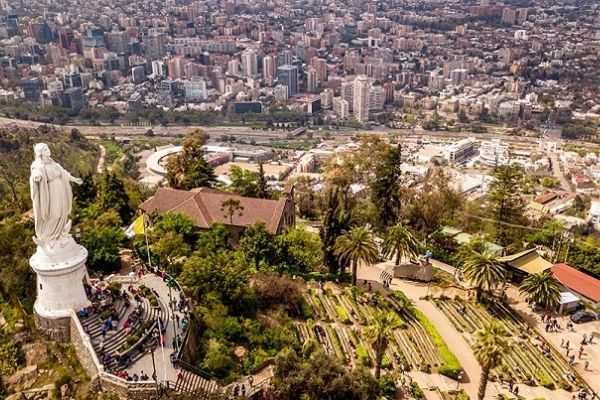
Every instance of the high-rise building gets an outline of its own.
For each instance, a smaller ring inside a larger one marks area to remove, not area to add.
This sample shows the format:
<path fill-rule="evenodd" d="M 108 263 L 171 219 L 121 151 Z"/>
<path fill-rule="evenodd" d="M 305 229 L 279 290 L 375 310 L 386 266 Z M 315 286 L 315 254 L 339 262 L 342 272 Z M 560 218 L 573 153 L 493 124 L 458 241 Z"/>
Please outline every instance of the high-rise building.
<path fill-rule="evenodd" d="M 20 85 L 22 88 L 25 100 L 32 102 L 38 102 L 40 94 L 44 88 L 43 82 L 42 78 L 38 77 L 32 77 L 34 78 L 23 79 L 20 81 Z"/>
<path fill-rule="evenodd" d="M 273 85 L 276 75 L 276 62 L 273 56 L 268 55 L 268 56 L 263 57 L 262 61 L 263 77 L 264 80 L 267 85 Z"/>
<path fill-rule="evenodd" d="M 79 87 L 83 87 L 81 76 L 79 71 L 75 65 L 71 64 L 68 72 L 63 75 L 63 83 L 65 88 Z"/>
<path fill-rule="evenodd" d="M 317 78 L 319 82 L 326 82 L 328 73 L 327 68 L 327 62 L 325 59 L 316 57 L 311 60 L 311 64 L 314 69 L 316 70 Z"/>
<path fill-rule="evenodd" d="M 93 26 L 87 29 L 86 34 L 83 38 L 83 47 L 88 49 L 91 48 L 105 48 L 104 38 L 104 34 L 102 29 L 98 27 Z"/>
<path fill-rule="evenodd" d="M 333 96 L 334 94 L 332 89 L 326 88 L 321 94 L 321 104 L 324 110 L 325 109 L 329 109 L 332 107 L 333 101 Z"/>
<path fill-rule="evenodd" d="M 278 68 L 278 82 L 288 88 L 288 96 L 295 96 L 298 92 L 298 67 L 291 65 L 283 65 Z"/>
<path fill-rule="evenodd" d="M 370 83 L 367 77 L 363 75 L 361 75 L 354 79 L 353 86 L 353 114 L 356 119 L 360 122 L 364 122 L 368 121 L 369 117 L 369 95 Z"/>
<path fill-rule="evenodd" d="M 237 59 L 232 59 L 234 60 L 230 60 L 227 64 L 227 73 L 230 75 L 234 75 L 234 76 L 239 74 L 241 68 L 241 64 L 240 63 Z"/>
<path fill-rule="evenodd" d="M 167 75 L 167 68 L 165 64 L 162 60 L 153 60 L 151 64 L 152 75 L 156 77 L 161 77 L 165 78 Z"/>
<path fill-rule="evenodd" d="M 353 109 L 354 89 L 354 85 L 353 81 L 344 81 L 346 82 L 342 82 L 341 89 L 341 97 L 347 101 L 349 105 L 349 110 L 352 111 Z"/>
<path fill-rule="evenodd" d="M 241 58 L 241 62 L 243 74 L 247 77 L 253 77 L 257 75 L 258 71 L 258 63 L 257 54 L 251 49 L 247 49 L 242 53 Z"/>
<path fill-rule="evenodd" d="M 343 119 L 348 118 L 350 115 L 349 102 L 344 99 L 340 97 L 335 97 L 333 100 L 333 110 L 335 114 L 339 117 Z"/>
<path fill-rule="evenodd" d="M 78 87 L 74 87 L 68 89 L 63 92 L 63 106 L 70 109 L 74 110 L 78 110 L 84 107 L 86 103 L 84 94 L 83 93 L 82 88 Z"/>
<path fill-rule="evenodd" d="M 291 65 L 292 63 L 292 53 L 288 50 L 283 50 L 277 57 L 277 65 L 278 67 L 286 65 Z"/>
<path fill-rule="evenodd" d="M 503 24 L 514 25 L 516 21 L 517 13 L 518 12 L 514 9 L 510 8 L 506 7 L 508 8 L 504 8 L 502 14 L 501 21 Z"/>
<path fill-rule="evenodd" d="M 127 52 L 127 45 L 129 42 L 129 36 L 128 32 L 124 31 L 114 31 L 106 33 L 104 37 L 107 49 L 114 52 L 119 53 L 123 53 Z"/>
<path fill-rule="evenodd" d="M 166 46 L 165 42 L 166 38 L 164 34 L 156 33 L 151 35 L 143 37 L 144 53 L 146 58 L 150 61 L 162 58 L 166 53 Z"/>
<path fill-rule="evenodd" d="M 143 65 L 140 65 L 132 67 L 131 72 L 132 76 L 132 80 L 134 84 L 139 84 L 145 81 L 146 80 L 146 76 L 145 69 Z"/>
<path fill-rule="evenodd" d="M 207 91 L 206 80 L 195 78 L 190 81 L 186 81 L 184 84 L 184 93 L 186 101 L 201 101 L 207 99 Z"/>
<path fill-rule="evenodd" d="M 450 77 L 453 83 L 453 84 L 458 85 L 462 84 L 468 77 L 468 70 L 466 69 L 455 69 L 451 71 L 451 75 Z"/>
<path fill-rule="evenodd" d="M 309 68 L 307 72 L 307 92 L 311 93 L 315 93 L 317 89 L 317 73 L 315 69 L 313 68 Z"/>
<path fill-rule="evenodd" d="M 383 109 L 385 100 L 385 94 L 382 85 L 369 85 L 368 90 L 368 111 L 378 111 Z"/>
<path fill-rule="evenodd" d="M 527 8 L 519 8 L 515 11 L 517 12 L 517 16 L 516 18 L 517 20 L 517 24 L 522 25 L 526 20 L 527 22 L 528 10 Z"/>
<path fill-rule="evenodd" d="M 288 99 L 289 98 L 288 87 L 284 85 L 280 84 L 279 84 L 275 86 L 273 90 L 273 94 L 276 100 L 279 101 L 284 101 Z"/>

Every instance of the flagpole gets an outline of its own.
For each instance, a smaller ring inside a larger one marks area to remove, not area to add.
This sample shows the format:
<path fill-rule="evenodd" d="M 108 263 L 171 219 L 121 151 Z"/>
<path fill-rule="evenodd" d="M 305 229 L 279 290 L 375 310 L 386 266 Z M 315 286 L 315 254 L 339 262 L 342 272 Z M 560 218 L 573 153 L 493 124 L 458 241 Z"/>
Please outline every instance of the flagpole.
<path fill-rule="evenodd" d="M 145 239 L 147 250 L 148 263 L 151 268 L 152 268 L 150 253 L 149 244 L 148 240 L 146 223 L 145 218 L 145 213 L 142 213 L 143 222 L 143 226 Z"/>

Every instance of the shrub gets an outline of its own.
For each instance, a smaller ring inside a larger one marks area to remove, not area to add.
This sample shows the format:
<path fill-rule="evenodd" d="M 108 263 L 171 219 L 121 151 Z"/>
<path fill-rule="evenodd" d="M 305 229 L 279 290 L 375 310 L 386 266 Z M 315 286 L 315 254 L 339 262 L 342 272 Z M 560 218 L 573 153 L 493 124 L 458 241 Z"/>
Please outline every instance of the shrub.
<path fill-rule="evenodd" d="M 410 385 L 410 389 L 412 394 L 415 399 L 420 400 L 425 399 L 424 393 L 423 392 L 416 382 L 412 381 Z"/>
<path fill-rule="evenodd" d="M 432 340 L 435 346 L 439 350 L 442 361 L 442 365 L 437 368 L 438 373 L 453 379 L 457 379 L 462 369 L 461 365 L 456 357 L 449 349 L 447 345 L 437 330 L 433 325 L 420 310 L 414 308 L 413 313 L 419 322 L 428 333 Z"/>
<path fill-rule="evenodd" d="M 571 384 L 565 380 L 561 380 L 559 383 L 559 387 L 564 390 L 569 392 L 573 390 L 573 388 Z"/>
<path fill-rule="evenodd" d="M 300 308 L 300 312 L 302 316 L 305 320 L 308 320 L 314 318 L 314 315 L 312 310 L 306 299 L 302 297 L 300 300 L 299 304 Z"/>
<path fill-rule="evenodd" d="M 358 357 L 359 364 L 368 367 L 371 365 L 370 358 L 367 351 L 363 345 L 359 343 L 356 347 L 357 359 Z"/>
<path fill-rule="evenodd" d="M 552 379 L 544 372 L 543 371 L 539 371 L 537 375 L 540 385 L 548 389 L 553 390 L 555 389 L 555 385 Z"/>
<path fill-rule="evenodd" d="M 16 343 L 12 342 L 6 342 L 0 346 L 0 375 L 4 376 L 9 375 L 15 372 L 24 364 L 25 360 L 24 356 L 21 350 Z"/>
<path fill-rule="evenodd" d="M 382 359 L 382 363 L 381 367 L 384 369 L 390 369 L 392 368 L 392 364 L 390 360 L 386 354 L 385 353 Z"/>
<path fill-rule="evenodd" d="M 68 384 L 72 381 L 72 379 L 71 375 L 67 373 L 63 373 L 54 383 L 54 387 L 53 392 L 55 398 L 60 398 L 61 396 L 60 389 L 63 385 Z"/>
<path fill-rule="evenodd" d="M 110 317 L 112 313 L 111 310 L 104 310 L 100 315 L 101 320 L 105 320 L 109 318 Z"/>
<path fill-rule="evenodd" d="M 110 282 L 107 287 L 107 290 L 116 295 L 117 293 L 118 295 L 120 291 L 122 286 L 123 285 L 119 282 L 116 281 Z"/>
<path fill-rule="evenodd" d="M 351 321 L 345 309 L 340 305 L 336 305 L 335 308 L 338 314 L 338 315 L 343 323 L 348 325 L 351 324 Z"/>

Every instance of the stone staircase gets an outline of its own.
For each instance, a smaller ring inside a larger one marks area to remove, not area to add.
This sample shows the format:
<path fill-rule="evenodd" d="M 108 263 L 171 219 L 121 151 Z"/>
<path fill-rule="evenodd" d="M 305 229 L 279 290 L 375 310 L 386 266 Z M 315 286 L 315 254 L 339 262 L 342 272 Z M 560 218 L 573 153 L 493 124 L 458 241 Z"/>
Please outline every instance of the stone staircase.
<path fill-rule="evenodd" d="M 119 298 L 114 303 L 118 321 L 117 329 L 108 331 L 103 340 L 101 331 L 104 321 L 101 319 L 99 314 L 92 314 L 88 318 L 80 319 L 83 326 L 87 328 L 94 349 L 97 354 L 101 354 L 101 350 L 105 353 L 113 356 L 127 354 L 130 356 L 132 364 L 144 355 L 143 350 L 135 348 L 139 343 L 127 345 L 127 340 L 129 335 L 123 325 L 129 314 L 132 313 L 137 305 L 134 300 L 129 307 L 125 307 L 124 301 Z M 159 317 L 162 318 L 165 329 L 168 325 L 168 321 L 166 307 L 159 298 L 159 307 L 151 307 L 149 301 L 145 298 L 141 298 L 141 305 L 143 312 L 141 319 L 132 325 L 131 333 L 133 333 L 143 325 L 150 321 L 154 322 L 152 324 L 148 323 L 149 329 L 150 333 L 155 327 Z M 126 368 L 126 366 L 119 366 L 113 357 L 113 361 L 104 366 L 115 371 Z M 140 341 L 142 344 L 146 341 L 147 337 Z M 103 341 L 103 349 L 100 348 Z"/>
<path fill-rule="evenodd" d="M 197 399 L 210 399 L 210 394 L 218 390 L 220 386 L 214 378 L 205 372 L 200 370 L 193 366 L 182 361 L 179 361 L 180 369 L 180 374 L 175 382 L 171 382 L 171 386 L 174 391 L 178 393 L 193 393 Z"/>

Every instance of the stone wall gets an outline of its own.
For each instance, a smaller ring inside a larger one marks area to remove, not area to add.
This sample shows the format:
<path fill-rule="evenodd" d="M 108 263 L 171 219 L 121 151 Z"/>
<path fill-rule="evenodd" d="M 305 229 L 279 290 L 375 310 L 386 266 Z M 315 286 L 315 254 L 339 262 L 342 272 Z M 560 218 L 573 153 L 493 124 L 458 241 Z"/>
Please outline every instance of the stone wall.
<path fill-rule="evenodd" d="M 60 318 L 48 318 L 42 317 L 35 313 L 35 321 L 37 329 L 41 331 L 52 340 L 56 341 L 60 343 L 68 343 L 70 340 L 70 323 L 71 319 L 70 317 Z"/>
<path fill-rule="evenodd" d="M 102 391 L 113 393 L 123 399 L 140 400 L 145 400 L 153 398 L 157 398 L 157 385 L 153 382 L 130 382 L 107 373 L 102 373 L 101 376 Z"/>
<path fill-rule="evenodd" d="M 420 281 L 425 282 L 430 282 L 433 278 L 433 268 L 431 264 L 425 265 L 415 265 L 417 264 L 403 264 L 393 267 L 393 277 L 396 278 L 411 279 Z"/>
<path fill-rule="evenodd" d="M 94 350 L 89 337 L 83 330 L 83 328 L 75 312 L 73 310 L 70 320 L 71 342 L 74 347 L 79 360 L 86 372 L 90 378 L 92 386 L 98 387 L 100 384 L 100 376 L 103 371 L 103 367 L 100 363 Z"/>

